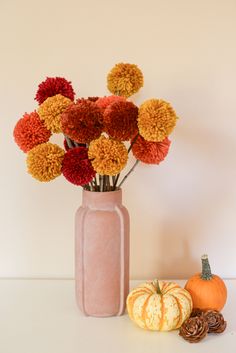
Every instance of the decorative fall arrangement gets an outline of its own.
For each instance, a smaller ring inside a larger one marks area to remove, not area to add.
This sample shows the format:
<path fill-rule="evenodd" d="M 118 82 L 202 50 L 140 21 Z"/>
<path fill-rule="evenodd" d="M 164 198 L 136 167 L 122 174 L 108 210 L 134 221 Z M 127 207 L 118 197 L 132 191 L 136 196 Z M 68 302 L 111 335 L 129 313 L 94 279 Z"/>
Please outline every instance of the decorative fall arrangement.
<path fill-rule="evenodd" d="M 136 65 L 119 63 L 113 67 L 107 77 L 107 86 L 112 95 L 104 97 L 75 98 L 75 93 L 70 82 L 60 77 L 48 78 L 39 85 L 35 98 L 39 104 L 37 111 L 26 113 L 17 123 L 14 129 L 14 139 L 21 150 L 28 154 L 26 159 L 28 171 L 35 179 L 44 182 L 50 181 L 62 174 L 70 182 L 83 188 L 83 202 L 76 215 L 75 269 L 76 295 L 78 304 L 84 314 L 99 317 L 120 315 L 124 312 L 126 303 L 129 317 L 141 328 L 158 331 L 167 331 L 179 329 L 179 335 L 191 343 L 200 341 L 210 333 L 222 333 L 226 327 L 226 322 L 220 312 L 227 300 L 227 291 L 223 281 L 218 275 L 212 275 L 207 255 L 202 255 L 202 272 L 195 275 L 188 280 L 184 288 L 173 282 L 153 281 L 144 283 L 129 293 L 129 215 L 122 203 L 121 186 L 140 161 L 147 164 L 158 164 L 163 161 L 168 153 L 170 144 L 169 136 L 176 125 L 177 116 L 170 104 L 162 99 L 150 99 L 144 102 L 138 107 L 128 98 L 139 90 L 143 85 L 143 74 Z M 120 174 L 126 165 L 131 150 L 136 161 L 126 175 L 120 180 Z M 64 148 L 49 141 L 53 133 L 64 135 Z"/>
<path fill-rule="evenodd" d="M 107 77 L 107 86 L 112 95 L 104 97 L 92 97 L 75 99 L 75 93 L 70 82 L 60 77 L 48 78 L 39 85 L 35 98 L 39 104 L 37 111 L 26 113 L 17 123 L 14 129 L 14 138 L 21 150 L 27 154 L 27 164 L 28 172 L 36 179 L 42 182 L 47 182 L 53 180 L 61 174 L 70 182 L 91 191 L 111 191 L 121 187 L 127 177 L 140 161 L 147 164 L 159 164 L 166 156 L 169 150 L 170 142 L 168 138 L 176 125 L 177 115 L 169 103 L 161 99 L 150 99 L 144 102 L 138 107 L 128 98 L 139 90 L 143 85 L 143 75 L 141 71 L 136 65 L 120 63 L 111 69 Z M 120 180 L 120 172 L 126 167 L 128 155 L 131 150 L 136 160 L 135 164 L 122 180 Z M 53 133 L 63 133 L 65 137 L 64 148 L 48 141 Z M 128 148 L 124 142 L 129 142 Z"/>
<path fill-rule="evenodd" d="M 212 274 L 207 255 L 202 255 L 202 274 L 199 273 L 189 279 L 184 288 L 173 282 L 165 282 L 157 280 L 147 282 L 138 286 L 130 292 L 127 298 L 127 309 L 130 319 L 136 323 L 140 328 L 157 331 L 167 331 L 179 329 L 179 334 L 182 338 L 191 343 L 196 343 L 201 341 L 209 334 L 219 334 L 225 331 L 227 324 L 223 316 L 220 312 L 226 302 L 227 290 L 223 280 L 218 276 Z"/>

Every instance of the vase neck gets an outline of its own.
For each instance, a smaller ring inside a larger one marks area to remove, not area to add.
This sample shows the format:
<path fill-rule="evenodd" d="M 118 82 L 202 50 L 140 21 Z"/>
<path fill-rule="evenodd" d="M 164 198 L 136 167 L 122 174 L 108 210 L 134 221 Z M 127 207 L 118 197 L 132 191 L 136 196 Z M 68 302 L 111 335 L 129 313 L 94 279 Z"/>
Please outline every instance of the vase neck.
<path fill-rule="evenodd" d="M 91 191 L 83 190 L 82 201 L 84 207 L 100 208 L 107 208 L 114 207 L 117 205 L 121 205 L 122 203 L 122 191 L 123 190 L 119 189 L 118 190 L 109 192 L 93 192 Z"/>

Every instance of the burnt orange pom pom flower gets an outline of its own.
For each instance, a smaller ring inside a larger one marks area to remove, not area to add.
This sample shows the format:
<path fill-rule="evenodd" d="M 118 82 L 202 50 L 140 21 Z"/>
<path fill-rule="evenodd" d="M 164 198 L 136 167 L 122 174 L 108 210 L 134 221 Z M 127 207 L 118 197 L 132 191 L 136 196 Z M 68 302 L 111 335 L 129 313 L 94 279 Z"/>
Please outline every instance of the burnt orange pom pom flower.
<path fill-rule="evenodd" d="M 101 136 L 99 139 L 92 141 L 89 147 L 88 156 L 90 160 L 91 158 L 92 165 L 96 172 L 102 175 L 109 175 L 113 176 L 119 173 L 125 166 L 127 162 L 128 156 L 128 151 L 123 143 L 112 139 Z"/>
<path fill-rule="evenodd" d="M 74 92 L 70 81 L 68 81 L 64 78 L 60 77 L 47 77 L 45 81 L 44 81 L 39 84 L 35 99 L 36 100 L 41 104 L 49 97 L 51 97 L 55 95 L 60 94 L 72 100 L 74 100 L 75 93 Z"/>
<path fill-rule="evenodd" d="M 64 150 L 57 145 L 49 142 L 48 143 L 44 143 L 37 146 L 30 150 L 27 156 L 27 161 L 28 173 L 32 175 L 36 179 L 42 182 L 46 182 L 50 181 L 54 179 L 61 174 L 61 169 L 62 163 L 64 156 Z"/>
<path fill-rule="evenodd" d="M 139 135 L 136 139 L 135 137 L 134 143 L 132 147 L 132 151 L 136 159 L 137 159 L 147 164 L 158 164 L 162 161 L 164 160 L 168 153 L 171 141 L 167 138 L 160 142 L 152 142 L 144 140 L 143 137 Z"/>
<path fill-rule="evenodd" d="M 121 96 L 112 95 L 110 96 L 101 97 L 96 101 L 96 105 L 103 111 L 110 105 L 115 102 L 125 101 L 125 98 Z"/>
<path fill-rule="evenodd" d="M 92 101 L 83 99 L 79 99 L 77 103 L 72 104 L 62 115 L 61 119 L 63 132 L 73 140 L 79 143 L 89 143 L 90 141 L 99 137 L 102 131 L 103 126 L 102 123 L 103 118 L 102 113 L 99 107 Z"/>
<path fill-rule="evenodd" d="M 163 100 L 159 99 L 151 99 L 146 101 L 140 106 L 139 110 L 138 125 L 139 131 L 141 136 L 143 136 L 145 140 L 150 141 L 160 142 L 172 132 L 176 124 L 177 117 L 175 112 L 169 103 Z"/>
<path fill-rule="evenodd" d="M 120 63 L 115 65 L 109 73 L 107 77 L 107 85 L 108 89 L 112 94 L 116 94 L 127 98 L 137 92 L 143 85 L 143 75 L 141 71 L 137 65 L 126 63 Z"/>
<path fill-rule="evenodd" d="M 25 113 L 23 117 L 18 121 L 14 129 L 13 134 L 15 141 L 19 147 L 23 152 L 27 152 L 37 145 L 48 141 L 51 135 L 51 131 L 48 130 L 40 119 L 38 114 L 35 111 L 29 114 Z"/>
<path fill-rule="evenodd" d="M 124 101 L 119 101 L 121 102 L 116 102 L 110 105 L 105 109 L 104 114 L 103 123 L 104 121 L 104 131 L 108 133 L 111 137 L 120 141 L 125 141 L 129 140 L 138 129 L 137 127 L 138 109 L 132 102 Z"/>
<path fill-rule="evenodd" d="M 70 99 L 63 96 L 59 94 L 56 95 L 48 98 L 39 106 L 38 111 L 40 118 L 45 124 L 48 129 L 55 133 L 60 133 L 61 131 L 61 115 L 65 110 L 72 102 Z"/>

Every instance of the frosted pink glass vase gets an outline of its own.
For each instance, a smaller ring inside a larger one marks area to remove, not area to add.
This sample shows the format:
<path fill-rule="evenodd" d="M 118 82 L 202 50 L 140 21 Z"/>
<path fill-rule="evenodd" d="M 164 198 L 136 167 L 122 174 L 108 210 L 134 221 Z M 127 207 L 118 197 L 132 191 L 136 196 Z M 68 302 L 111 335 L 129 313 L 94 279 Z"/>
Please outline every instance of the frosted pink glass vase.
<path fill-rule="evenodd" d="M 107 192 L 93 192 L 83 190 L 83 198 L 82 205 L 78 210 L 76 214 L 75 225 L 75 268 L 76 294 L 77 302 L 81 310 L 85 315 L 101 317 L 114 316 L 123 314 L 125 308 L 125 304 L 129 289 L 129 216 L 127 210 L 122 204 L 122 190 Z"/>

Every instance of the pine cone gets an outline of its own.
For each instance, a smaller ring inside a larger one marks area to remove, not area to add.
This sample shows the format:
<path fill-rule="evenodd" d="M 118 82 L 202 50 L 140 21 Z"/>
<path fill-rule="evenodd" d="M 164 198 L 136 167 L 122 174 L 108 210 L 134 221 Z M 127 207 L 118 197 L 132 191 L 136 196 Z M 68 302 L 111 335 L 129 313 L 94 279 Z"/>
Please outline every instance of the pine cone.
<path fill-rule="evenodd" d="M 197 317 L 195 316 L 199 317 L 203 315 L 203 311 L 202 310 L 198 308 L 194 308 L 191 313 L 190 317 Z"/>
<path fill-rule="evenodd" d="M 203 316 L 197 317 L 199 316 L 194 316 L 196 317 L 191 317 L 185 321 L 182 325 L 180 329 L 179 334 L 181 336 L 186 340 L 191 343 L 196 343 L 200 341 L 207 335 L 208 331 L 208 326 L 207 322 Z"/>
<path fill-rule="evenodd" d="M 203 313 L 204 317 L 206 320 L 208 324 L 209 329 L 209 333 L 222 333 L 225 329 L 227 325 L 227 323 L 224 319 L 223 315 L 219 312 L 215 310 L 209 310 Z"/>

